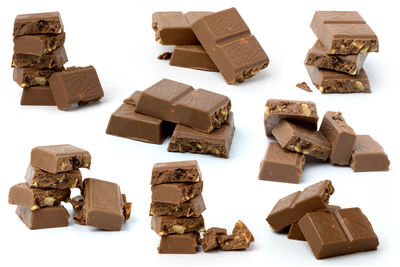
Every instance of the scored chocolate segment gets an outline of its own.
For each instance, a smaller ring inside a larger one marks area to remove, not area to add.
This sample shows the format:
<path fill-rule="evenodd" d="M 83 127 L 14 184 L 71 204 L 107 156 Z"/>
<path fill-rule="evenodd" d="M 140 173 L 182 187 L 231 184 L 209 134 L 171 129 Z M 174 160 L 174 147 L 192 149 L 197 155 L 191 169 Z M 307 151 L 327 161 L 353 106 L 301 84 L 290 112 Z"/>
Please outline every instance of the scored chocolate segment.
<path fill-rule="evenodd" d="M 44 86 L 49 84 L 49 79 L 51 75 L 58 71 L 59 70 L 47 69 L 23 68 L 14 68 L 13 71 L 13 78 L 15 82 L 19 84 L 22 88 L 25 88 L 35 86 Z"/>
<path fill-rule="evenodd" d="M 180 218 L 169 216 L 153 216 L 151 220 L 151 227 L 158 235 L 162 236 L 172 234 L 181 234 L 189 232 L 200 232 L 204 231 L 204 220 L 202 216 L 196 217 L 184 217 Z"/>
<path fill-rule="evenodd" d="M 16 213 L 27 227 L 32 230 L 39 229 L 52 228 L 61 227 L 65 227 L 69 225 L 68 218 L 69 220 L 69 215 L 67 211 L 64 207 L 60 205 L 55 205 L 57 206 L 48 207 L 37 210 L 32 210 L 19 206 L 16 208 Z"/>
<path fill-rule="evenodd" d="M 290 226 L 288 235 L 288 239 L 303 241 L 306 241 L 302 232 L 301 231 L 300 227 L 299 227 L 298 223 L 292 223 Z"/>
<path fill-rule="evenodd" d="M 172 162 L 158 163 L 154 164 L 152 171 L 151 184 L 154 185 L 166 183 L 192 182 L 197 182 L 201 181 L 201 174 L 197 160 L 191 161 L 184 161 Z"/>
<path fill-rule="evenodd" d="M 63 24 L 59 12 L 48 12 L 44 13 L 26 14 L 17 15 L 15 19 L 14 24 L 13 36 L 27 35 L 32 34 L 58 34 L 63 32 Z"/>
<path fill-rule="evenodd" d="M 26 54 L 40 56 L 51 52 L 59 47 L 63 46 L 65 41 L 65 32 L 60 34 L 52 35 L 27 35 L 15 37 L 13 41 L 14 43 L 14 53 L 21 54 Z"/>
<path fill-rule="evenodd" d="M 82 188 L 82 175 L 79 169 L 66 172 L 53 174 L 40 169 L 29 165 L 25 177 L 26 181 L 29 187 L 34 188 L 53 188 L 57 189 L 78 188 Z"/>
<path fill-rule="evenodd" d="M 34 86 L 32 87 L 28 87 L 23 89 L 23 92 L 21 98 L 20 104 L 23 105 L 30 105 L 51 106 L 56 106 L 56 104 L 53 95 L 49 86 Z"/>
<path fill-rule="evenodd" d="M 25 68 L 48 69 L 62 69 L 64 64 L 68 61 L 68 58 L 64 46 L 62 46 L 49 53 L 40 56 L 24 54 L 14 54 L 12 60 L 11 67 L 15 68 L 16 67 L 21 68 L 25 67 Z"/>
<path fill-rule="evenodd" d="M 200 70 L 217 72 L 219 71 L 207 53 L 201 45 L 184 45 L 180 46 L 176 46 L 173 51 L 172 56 L 169 63 L 171 66 L 175 66 Z"/>
<path fill-rule="evenodd" d="M 173 204 L 178 204 L 189 201 L 201 193 L 203 188 L 203 181 L 200 181 L 196 183 L 169 183 L 154 185 L 151 186 L 152 196 L 152 202 L 159 202 Z"/>
<path fill-rule="evenodd" d="M 208 252 L 212 250 L 216 249 L 221 246 L 220 245 L 218 241 L 219 237 L 223 235 L 227 235 L 227 230 L 223 228 L 213 227 L 206 230 L 203 235 L 203 239 L 201 241 L 202 248 L 204 252 Z"/>
<path fill-rule="evenodd" d="M 150 216 L 163 216 L 186 217 L 199 217 L 202 212 L 206 210 L 206 207 L 202 196 L 201 194 L 185 202 L 176 204 L 157 202 L 152 201 L 150 208 L 150 213 L 149 211 Z"/>
<path fill-rule="evenodd" d="M 165 235 L 161 237 L 160 244 L 157 251 L 161 254 L 195 254 L 197 251 L 199 237 L 199 233 L 187 233 L 183 234 L 179 234 Z"/>

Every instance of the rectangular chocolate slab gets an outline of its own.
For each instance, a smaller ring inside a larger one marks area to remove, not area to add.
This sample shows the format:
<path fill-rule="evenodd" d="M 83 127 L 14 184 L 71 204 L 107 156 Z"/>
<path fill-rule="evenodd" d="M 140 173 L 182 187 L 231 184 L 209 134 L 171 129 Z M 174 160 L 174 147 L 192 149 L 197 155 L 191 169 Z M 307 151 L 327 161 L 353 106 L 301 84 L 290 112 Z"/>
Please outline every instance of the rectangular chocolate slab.
<path fill-rule="evenodd" d="M 323 45 L 327 54 L 338 54 L 345 55 L 372 52 L 378 52 L 379 48 L 378 39 L 376 35 L 363 19 L 357 11 L 316 11 L 311 23 L 311 28 Z"/>
<path fill-rule="evenodd" d="M 89 66 L 85 67 L 71 67 L 52 75 L 49 80 L 50 86 L 51 89 L 58 108 L 63 110 L 67 109 L 74 104 L 82 105 L 94 101 L 101 99 L 104 95 L 96 70 L 93 66 Z"/>
<path fill-rule="evenodd" d="M 188 201 L 178 204 L 174 204 L 158 202 L 153 202 L 151 203 L 149 215 L 152 216 L 162 216 L 185 217 L 197 217 L 201 216 L 201 213 L 206 210 L 206 207 L 202 196 L 201 194 Z"/>
<path fill-rule="evenodd" d="M 279 230 L 294 223 L 299 221 L 306 213 L 325 209 L 328 205 L 330 196 L 334 191 L 331 181 L 327 180 L 322 181 L 307 187 L 302 191 L 298 191 L 283 198 L 278 201 L 266 219 L 273 230 Z"/>
<path fill-rule="evenodd" d="M 58 70 L 50 69 L 46 69 L 24 68 L 14 68 L 13 71 L 13 78 L 14 80 L 20 87 L 25 88 L 35 86 L 45 86 L 49 84 L 49 80 L 50 76 L 56 72 Z"/>
<path fill-rule="evenodd" d="M 217 72 L 219 71 L 207 53 L 201 45 L 183 45 L 181 46 L 176 46 L 173 51 L 169 64 L 172 66 L 175 66 L 200 70 Z"/>
<path fill-rule="evenodd" d="M 301 231 L 300 227 L 299 227 L 298 223 L 292 223 L 290 226 L 288 235 L 288 239 L 303 241 L 306 241 L 302 232 Z"/>
<path fill-rule="evenodd" d="M 167 183 L 177 183 L 188 182 L 192 183 L 201 181 L 201 174 L 198 163 L 195 159 L 191 161 L 184 161 L 170 162 L 158 163 L 154 164 L 152 171 L 151 182 L 152 185 Z"/>
<path fill-rule="evenodd" d="M 278 124 L 281 119 L 285 119 L 289 121 L 295 122 L 297 124 L 313 129 L 317 129 L 318 118 L 317 109 L 315 103 L 310 101 L 283 100 L 279 99 L 268 99 L 265 106 L 264 119 L 264 123 L 266 135 L 270 137 L 273 136 L 272 131 Z"/>
<path fill-rule="evenodd" d="M 215 129 L 221 127 L 222 123 L 227 119 L 231 106 L 231 102 L 229 98 L 223 95 L 202 89 L 194 90 L 192 86 L 166 79 L 162 80 L 143 91 L 137 103 L 136 111 L 143 114 L 171 122 L 185 125 L 201 131 L 209 133 Z"/>
<path fill-rule="evenodd" d="M 181 234 L 189 232 L 200 232 L 204 231 L 204 220 L 202 216 L 196 217 L 188 217 L 178 218 L 170 216 L 153 216 L 151 220 L 151 229 L 155 231 L 159 235 L 161 236 L 173 234 Z"/>
<path fill-rule="evenodd" d="M 281 120 L 277 126 L 272 130 L 274 136 L 282 147 L 290 151 L 301 153 L 307 155 L 326 161 L 329 156 L 331 151 L 330 144 L 322 134 L 321 132 L 309 129 L 284 120 Z"/>
<path fill-rule="evenodd" d="M 350 165 L 354 172 L 377 171 L 385 171 L 389 170 L 390 161 L 389 160 L 381 145 L 370 136 L 368 135 L 357 135 L 354 147 L 351 158 Z"/>
<path fill-rule="evenodd" d="M 255 37 L 251 33 L 248 27 L 238 12 L 235 8 L 231 8 L 202 17 L 192 24 L 193 31 L 203 47 L 219 70 L 221 74 L 229 85 L 237 82 L 241 82 L 255 75 L 261 70 L 265 68 L 269 65 L 269 58 Z"/>
<path fill-rule="evenodd" d="M 227 235 L 227 230 L 223 228 L 213 227 L 206 230 L 203 235 L 203 239 L 201 241 L 202 248 L 204 252 L 208 252 L 212 250 L 216 249 L 220 247 L 220 245 L 218 241 L 219 237 L 223 235 Z"/>
<path fill-rule="evenodd" d="M 19 206 L 16 208 L 16 213 L 27 227 L 32 230 L 50 228 L 65 227 L 69 225 L 68 218 L 69 220 L 69 214 L 65 208 L 60 205 L 55 205 L 57 206 L 48 207 L 37 210 L 32 210 Z"/>
<path fill-rule="evenodd" d="M 304 236 L 311 248 L 316 258 L 320 259 L 342 255 L 359 252 L 363 252 L 367 251 L 376 250 L 379 244 L 378 238 L 373 229 L 371 224 L 359 208 L 350 208 L 346 209 L 332 210 L 307 213 L 298 223 Z"/>
<path fill-rule="evenodd" d="M 186 126 L 179 124 L 176 126 L 168 146 L 168 152 L 187 152 L 203 154 L 209 154 L 218 157 L 229 158 L 229 154 L 235 129 L 233 112 L 230 112 L 228 118 L 221 127 L 207 134 L 208 133 L 201 132 Z"/>
<path fill-rule="evenodd" d="M 351 158 L 352 153 L 356 140 L 356 135 L 353 129 L 348 125 L 340 112 L 327 111 L 325 114 L 320 127 L 320 131 L 325 137 L 331 145 L 331 152 L 329 158 L 330 163 L 339 165 L 348 166 Z"/>
<path fill-rule="evenodd" d="M 53 173 L 65 172 L 82 168 L 86 168 L 90 169 L 91 161 L 91 156 L 89 152 L 83 149 L 68 144 L 62 145 L 38 146 L 32 149 L 31 154 L 31 160 L 30 164 L 34 167 L 36 167 L 48 172 Z"/>
<path fill-rule="evenodd" d="M 52 188 L 57 189 L 78 188 L 82 188 L 82 175 L 79 169 L 66 172 L 53 174 L 40 169 L 29 165 L 25 175 L 25 179 L 29 187 L 34 188 Z"/>
<path fill-rule="evenodd" d="M 269 145 L 263 160 L 261 161 L 258 179 L 271 181 L 291 183 L 299 183 L 305 163 L 305 156 L 301 154 L 284 150 L 278 143 L 272 142 Z"/>
<path fill-rule="evenodd" d="M 323 69 L 319 69 L 318 67 L 305 65 L 309 75 L 312 82 L 317 88 L 322 93 L 371 93 L 371 90 L 368 77 L 363 68 L 358 75 L 351 75 L 334 71 Z"/>
<path fill-rule="evenodd" d="M 16 68 L 16 67 L 21 68 L 25 68 L 48 69 L 62 69 L 64 64 L 68 61 L 68 58 L 64 46 L 58 48 L 47 54 L 39 56 L 34 55 L 22 54 L 15 54 L 13 55 L 11 67 Z"/>
<path fill-rule="evenodd" d="M 173 204 L 178 204 L 189 201 L 201 193 L 203 188 L 203 181 L 200 181 L 196 183 L 172 183 L 160 184 L 151 186 L 152 196 L 152 202 L 159 202 Z"/>
<path fill-rule="evenodd" d="M 17 15 L 15 19 L 14 24 L 13 36 L 27 35 L 34 34 L 58 34 L 63 32 L 63 24 L 59 12 L 48 12 L 44 13 L 25 14 Z"/>
<path fill-rule="evenodd" d="M 161 254 L 195 254 L 197 251 L 199 237 L 199 233 L 187 233 L 183 234 L 179 234 L 165 235 L 161 237 L 160 244 L 157 251 Z"/>
<path fill-rule="evenodd" d="M 28 105 L 49 106 L 55 106 L 56 104 L 53 95 L 49 86 L 32 86 L 34 87 L 30 87 L 24 88 L 22 94 L 20 104 L 23 105 Z"/>
<path fill-rule="evenodd" d="M 13 39 L 14 45 L 14 53 L 19 54 L 26 54 L 40 56 L 47 54 L 51 52 L 59 47 L 64 45 L 65 39 L 65 34 L 64 32 L 60 34 L 50 35 L 25 35 L 16 37 Z"/>
<path fill-rule="evenodd" d="M 62 201 L 66 201 L 70 195 L 70 189 L 50 189 L 30 188 L 27 183 L 21 183 L 17 184 L 10 188 L 8 199 L 9 204 L 21 206 L 30 210 L 36 210 L 42 207 L 57 205 Z"/>

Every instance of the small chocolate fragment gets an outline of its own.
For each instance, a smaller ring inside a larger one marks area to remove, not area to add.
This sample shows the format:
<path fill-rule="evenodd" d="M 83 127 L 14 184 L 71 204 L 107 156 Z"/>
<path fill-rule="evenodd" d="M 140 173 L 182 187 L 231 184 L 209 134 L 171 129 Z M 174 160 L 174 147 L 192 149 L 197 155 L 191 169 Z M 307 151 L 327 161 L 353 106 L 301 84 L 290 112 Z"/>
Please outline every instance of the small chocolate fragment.
<path fill-rule="evenodd" d="M 345 121 L 341 113 L 342 112 L 338 112 L 329 111 L 325 113 L 322 123 L 321 122 L 320 131 L 325 137 L 329 142 L 331 146 L 331 152 L 329 158 L 330 163 L 345 166 L 349 165 L 354 145 L 356 141 L 356 135 L 354 131 Z"/>
<path fill-rule="evenodd" d="M 204 252 L 208 252 L 212 250 L 216 249 L 220 246 L 218 241 L 219 237 L 223 235 L 227 235 L 227 230 L 223 228 L 213 227 L 206 230 L 203 235 L 203 239 L 201 240 L 201 244 Z"/>
<path fill-rule="evenodd" d="M 44 13 L 27 14 L 17 15 L 15 19 L 14 24 L 13 36 L 27 35 L 32 34 L 58 34 L 63 32 L 63 24 L 59 12 L 48 12 Z"/>
<path fill-rule="evenodd" d="M 186 45 L 184 46 L 176 46 L 173 51 L 171 59 L 169 63 L 171 66 L 175 66 L 200 70 L 217 72 L 219 71 L 207 53 L 201 45 Z"/>
<path fill-rule="evenodd" d="M 206 210 L 206 207 L 202 196 L 201 194 L 188 201 L 178 204 L 174 204 L 158 202 L 152 202 L 151 205 L 149 215 L 152 216 L 162 216 L 185 217 L 197 217 L 201 216 L 201 213 Z"/>
<path fill-rule="evenodd" d="M 152 196 L 152 202 L 159 202 L 173 204 L 178 204 L 189 201 L 201 193 L 203 188 L 203 181 L 200 181 L 196 183 L 170 183 L 154 185 L 151 186 Z"/>
<path fill-rule="evenodd" d="M 64 46 L 58 48 L 47 54 L 40 56 L 24 54 L 15 54 L 13 55 L 11 67 L 14 68 L 18 67 L 19 68 L 24 68 L 47 69 L 58 69 L 58 70 L 62 69 L 64 64 L 68 61 L 68 58 Z"/>
<path fill-rule="evenodd" d="M 124 103 L 133 105 L 137 106 L 136 105 L 140 97 L 142 92 L 140 91 L 135 91 L 133 94 L 126 99 L 125 98 Z"/>
<path fill-rule="evenodd" d="M 56 72 L 58 70 L 46 69 L 45 69 L 23 68 L 14 68 L 13 73 L 13 78 L 16 83 L 23 88 L 25 88 L 35 86 L 44 86 L 49 84 L 49 80 L 50 76 Z"/>
<path fill-rule="evenodd" d="M 25 176 L 26 181 L 29 187 L 34 188 L 53 188 L 57 189 L 78 188 L 82 188 L 82 175 L 79 169 L 61 173 L 55 173 L 57 174 L 47 172 L 38 168 L 29 165 Z"/>
<path fill-rule="evenodd" d="M 204 231 L 204 220 L 202 216 L 196 217 L 187 217 L 179 218 L 168 216 L 153 216 L 151 220 L 151 227 L 158 235 L 162 236 L 172 234 L 181 234 L 189 232 L 196 232 L 194 231 L 200 232 Z"/>
<path fill-rule="evenodd" d="M 127 202 L 126 196 L 125 194 L 121 194 L 121 195 L 123 202 L 123 213 L 124 219 L 125 221 L 129 220 L 132 212 L 132 204 L 131 202 Z"/>
<path fill-rule="evenodd" d="M 268 147 L 267 151 L 263 160 L 261 161 L 259 174 L 258 179 L 263 180 L 291 183 L 299 183 L 305 163 L 305 156 L 302 154 L 292 152 L 285 150 L 277 143 L 271 142 Z"/>
<path fill-rule="evenodd" d="M 234 233 L 231 235 L 221 235 L 218 237 L 218 241 L 222 250 L 226 251 L 239 250 L 247 249 L 250 246 L 252 235 L 250 232 L 246 231 L 240 231 L 236 233 Z"/>
<path fill-rule="evenodd" d="M 172 54 L 171 52 L 166 52 L 162 54 L 161 54 L 156 58 L 162 60 L 167 60 L 171 58 Z"/>
<path fill-rule="evenodd" d="M 19 206 L 16 208 L 16 213 L 28 228 L 32 230 L 39 229 L 52 228 L 61 227 L 65 227 L 69 225 L 68 218 L 69 220 L 69 215 L 67 211 L 64 207 L 60 205 L 55 205 L 57 206 L 48 207 L 37 210 L 32 210 Z"/>
<path fill-rule="evenodd" d="M 273 230 L 279 230 L 293 223 L 298 222 L 306 213 L 324 209 L 328 206 L 330 195 L 333 194 L 334 190 L 330 180 L 325 180 L 307 187 L 302 191 L 298 191 L 283 198 L 278 201 L 266 219 Z"/>
<path fill-rule="evenodd" d="M 350 167 L 352 168 L 354 172 L 379 171 L 387 171 L 389 168 L 390 162 L 386 154 L 383 149 L 378 142 L 373 139 L 368 135 L 357 135 L 350 163 Z"/>
<path fill-rule="evenodd" d="M 84 201 L 84 197 L 80 195 L 78 195 L 67 201 L 68 202 L 72 205 L 74 211 L 74 215 L 73 218 L 75 222 L 81 225 L 85 225 L 84 220 L 84 216 L 82 212 L 82 209 Z"/>
<path fill-rule="evenodd" d="M 65 41 L 65 32 L 60 34 L 52 35 L 29 35 L 19 36 L 14 38 L 14 53 L 19 54 L 26 54 L 40 56 L 47 54 L 51 52 L 59 47 L 63 46 Z"/>
<path fill-rule="evenodd" d="M 232 234 L 235 234 L 241 231 L 248 232 L 251 234 L 250 242 L 251 240 L 251 242 L 255 241 L 255 238 L 254 237 L 247 226 L 240 220 L 238 220 L 235 224 L 235 226 L 232 232 Z"/>
<path fill-rule="evenodd" d="M 196 182 L 201 181 L 201 173 L 197 161 L 193 160 L 194 161 L 184 161 L 172 162 L 158 163 L 154 164 L 152 171 L 151 184 L 154 185 L 166 183 Z"/>
<path fill-rule="evenodd" d="M 199 235 L 198 233 L 187 233 L 183 234 L 179 234 L 165 235 L 161 237 L 160 244 L 157 251 L 161 254 L 195 254 L 197 251 Z"/>
<path fill-rule="evenodd" d="M 297 87 L 303 90 L 308 92 L 312 92 L 312 91 L 306 82 L 300 82 L 302 83 L 297 83 L 296 86 Z"/>
<path fill-rule="evenodd" d="M 20 104 L 23 105 L 29 105 L 50 106 L 55 106 L 56 104 L 53 95 L 49 86 L 34 86 L 32 87 L 24 88 L 23 91 L 21 98 Z"/>
<path fill-rule="evenodd" d="M 290 226 L 288 235 L 288 239 L 303 241 L 306 241 L 302 232 L 301 231 L 300 227 L 299 227 L 298 223 L 292 223 Z"/>

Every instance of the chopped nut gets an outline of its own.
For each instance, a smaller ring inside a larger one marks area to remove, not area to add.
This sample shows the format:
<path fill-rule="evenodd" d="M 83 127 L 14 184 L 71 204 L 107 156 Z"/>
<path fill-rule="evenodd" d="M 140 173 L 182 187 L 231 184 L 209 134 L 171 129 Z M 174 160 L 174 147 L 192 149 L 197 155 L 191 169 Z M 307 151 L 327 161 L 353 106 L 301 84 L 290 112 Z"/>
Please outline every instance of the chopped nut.
<path fill-rule="evenodd" d="M 350 74 L 352 75 L 356 75 L 357 71 L 357 69 L 354 69 Z"/>
<path fill-rule="evenodd" d="M 365 46 L 364 48 L 360 50 L 360 53 L 364 54 L 368 52 L 369 48 L 369 46 Z"/>
<path fill-rule="evenodd" d="M 24 88 L 28 86 L 27 85 L 26 83 L 21 83 L 20 86 Z"/>
<path fill-rule="evenodd" d="M 321 93 L 324 93 L 324 87 L 320 86 L 319 89 Z"/>
<path fill-rule="evenodd" d="M 352 42 L 352 45 L 356 47 L 358 48 L 356 49 L 360 49 L 364 47 L 364 44 L 355 42 Z"/>
<path fill-rule="evenodd" d="M 67 168 L 67 163 L 66 162 L 62 162 L 60 166 L 60 169 L 61 171 L 65 170 L 66 166 Z"/>
<path fill-rule="evenodd" d="M 39 206 L 37 205 L 33 205 L 31 208 L 32 211 L 35 210 L 39 209 Z"/>
<path fill-rule="evenodd" d="M 36 83 L 37 83 L 42 86 L 46 85 L 47 81 L 45 77 L 35 77 L 34 79 Z"/>
<path fill-rule="evenodd" d="M 44 200 L 45 205 L 48 206 L 53 206 L 55 201 L 55 198 L 53 197 L 46 197 Z"/>
<path fill-rule="evenodd" d="M 219 155 L 220 153 L 221 152 L 217 149 L 212 149 L 211 152 L 212 154 Z"/>
<path fill-rule="evenodd" d="M 185 226 L 179 225 L 174 225 L 173 228 L 174 232 L 179 234 L 183 234 L 185 231 Z"/>
<path fill-rule="evenodd" d="M 311 115 L 311 111 L 308 105 L 303 103 L 302 105 L 301 103 L 303 113 L 307 116 L 310 116 Z"/>
<path fill-rule="evenodd" d="M 335 54 L 336 53 L 336 49 L 335 48 L 331 48 L 333 49 L 330 49 L 329 54 Z"/>
<path fill-rule="evenodd" d="M 362 83 L 363 82 L 358 81 L 355 81 L 355 84 L 357 88 L 361 91 L 363 91 L 365 89 Z"/>
<path fill-rule="evenodd" d="M 30 186 L 33 187 L 38 187 L 38 183 L 36 182 L 35 182 Z"/>
<path fill-rule="evenodd" d="M 265 110 L 265 115 L 269 115 L 270 112 L 269 107 L 266 107 Z"/>
<path fill-rule="evenodd" d="M 202 145 L 198 143 L 196 145 L 197 148 L 202 149 L 203 149 Z"/>

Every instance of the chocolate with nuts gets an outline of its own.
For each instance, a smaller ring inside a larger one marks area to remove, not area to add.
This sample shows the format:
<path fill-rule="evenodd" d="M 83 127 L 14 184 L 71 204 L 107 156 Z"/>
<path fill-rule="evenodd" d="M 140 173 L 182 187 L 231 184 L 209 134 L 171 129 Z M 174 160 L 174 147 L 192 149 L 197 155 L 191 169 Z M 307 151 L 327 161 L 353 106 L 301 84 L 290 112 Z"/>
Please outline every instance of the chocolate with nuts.
<path fill-rule="evenodd" d="M 213 227 L 206 230 L 203 235 L 203 239 L 201 241 L 202 248 L 204 252 L 208 252 L 212 250 L 216 249 L 220 247 L 219 241 L 219 237 L 223 235 L 227 235 L 227 230 L 223 228 Z"/>
<path fill-rule="evenodd" d="M 198 233 L 195 232 L 193 233 L 175 234 L 162 236 L 161 239 L 160 244 L 157 251 L 161 254 L 195 254 L 197 251 L 199 237 Z"/>
<path fill-rule="evenodd" d="M 239 231 L 239 232 L 231 234 L 232 235 L 223 235 L 219 236 L 218 241 L 222 250 L 228 251 L 237 250 L 241 250 L 246 249 L 250 246 L 252 235 L 250 232 L 246 231 Z"/>
<path fill-rule="evenodd" d="M 206 210 L 206 207 L 202 196 L 201 194 L 188 201 L 178 204 L 165 203 L 161 202 L 152 202 L 150 209 L 150 216 L 164 216 L 185 217 L 197 217 L 201 216 L 201 213 Z"/>
<path fill-rule="evenodd" d="M 201 173 L 197 161 L 193 160 L 194 161 L 184 161 L 172 162 L 158 163 L 154 164 L 152 171 L 151 184 L 154 185 L 166 183 L 197 182 L 201 181 Z"/>
<path fill-rule="evenodd" d="M 151 228 L 160 236 L 172 234 L 181 234 L 189 232 L 200 232 L 204 231 L 204 220 L 202 216 L 196 217 L 186 217 L 178 218 L 170 216 L 153 216 L 151 220 Z"/>
<path fill-rule="evenodd" d="M 167 183 L 155 185 L 151 185 L 152 197 L 152 202 L 160 202 L 172 204 L 178 204 L 189 201 L 201 193 L 203 188 L 203 181 L 200 181 L 196 183 Z"/>
<path fill-rule="evenodd" d="M 14 68 L 13 73 L 13 78 L 15 82 L 19 84 L 22 88 L 25 88 L 35 86 L 44 86 L 49 84 L 49 80 L 50 76 L 56 72 L 58 70 L 48 69 L 44 69 L 24 68 Z"/>
<path fill-rule="evenodd" d="M 32 230 L 39 229 L 52 228 L 61 227 L 65 227 L 69 225 L 68 218 L 69 220 L 69 215 L 67 211 L 63 206 L 59 205 L 54 205 L 56 206 L 47 207 L 36 210 L 32 210 L 25 208 L 21 206 L 17 206 L 16 213 L 28 228 Z"/>
<path fill-rule="evenodd" d="M 43 34 L 39 35 L 27 35 L 19 36 L 14 38 L 14 53 L 19 54 L 26 54 L 40 56 L 51 52 L 59 47 L 64 45 L 65 39 L 65 33 L 60 33 L 62 34 L 48 35 Z"/>
<path fill-rule="evenodd" d="M 11 66 L 14 68 L 16 67 L 21 68 L 25 68 L 48 69 L 62 69 L 64 64 L 68 61 L 67 55 L 63 45 L 62 46 L 47 54 L 39 56 L 34 55 L 22 54 L 14 54 L 12 60 Z"/>
<path fill-rule="evenodd" d="M 63 32 L 63 24 L 59 12 L 48 12 L 44 13 L 26 14 L 17 15 L 15 19 L 14 24 L 13 36 L 27 35 L 34 34 L 59 34 Z"/>
<path fill-rule="evenodd" d="M 78 188 L 82 188 L 82 175 L 79 169 L 66 172 L 59 173 L 53 174 L 55 173 L 50 173 L 35 167 L 29 165 L 25 177 L 26 181 L 29 187 L 34 188 L 53 188 L 57 189 Z"/>

